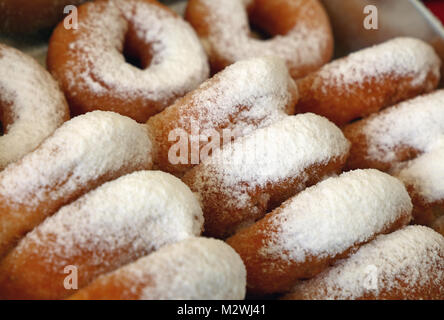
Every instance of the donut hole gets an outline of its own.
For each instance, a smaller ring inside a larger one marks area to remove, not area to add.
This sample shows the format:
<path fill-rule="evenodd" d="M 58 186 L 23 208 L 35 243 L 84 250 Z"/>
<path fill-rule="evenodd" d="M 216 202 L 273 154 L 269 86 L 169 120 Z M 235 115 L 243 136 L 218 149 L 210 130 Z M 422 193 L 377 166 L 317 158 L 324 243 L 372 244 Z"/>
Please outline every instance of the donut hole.
<path fill-rule="evenodd" d="M 148 68 L 151 64 L 153 56 L 151 45 L 146 43 L 137 37 L 137 32 L 136 32 L 130 28 L 126 34 L 123 47 L 123 51 L 122 53 L 126 62 L 127 63 L 139 69 L 143 70 Z"/>
<path fill-rule="evenodd" d="M 9 128 L 15 121 L 13 107 L 14 107 L 13 102 L 0 99 L 0 136 L 2 136 L 9 133 L 8 132 Z"/>
<path fill-rule="evenodd" d="M 265 40 L 263 41 L 269 40 L 273 38 L 273 35 L 272 35 L 263 28 L 262 28 L 256 24 L 250 19 L 249 18 L 249 22 L 250 32 L 252 37 L 261 40 Z"/>
<path fill-rule="evenodd" d="M 286 18 L 284 13 L 292 12 L 294 8 L 288 6 L 287 2 L 277 1 L 279 2 L 269 1 L 253 1 L 247 9 L 248 21 L 252 36 L 264 40 L 269 40 L 276 36 L 280 35 L 284 36 L 293 28 L 294 24 L 292 20 L 294 18 Z"/>
<path fill-rule="evenodd" d="M 2 111 L 2 107 L 0 104 L 0 136 L 3 136 L 4 132 L 3 127 L 3 116 Z"/>
<path fill-rule="evenodd" d="M 5 126 L 6 126 L 4 114 L 4 107 L 0 101 L 0 136 L 3 136 L 5 134 L 4 127 Z"/>
<path fill-rule="evenodd" d="M 124 59 L 125 57 L 125 62 L 137 68 L 142 70 L 145 69 L 143 66 L 140 56 L 136 55 L 133 54 L 133 53 L 126 49 L 124 49 L 123 53 Z"/>

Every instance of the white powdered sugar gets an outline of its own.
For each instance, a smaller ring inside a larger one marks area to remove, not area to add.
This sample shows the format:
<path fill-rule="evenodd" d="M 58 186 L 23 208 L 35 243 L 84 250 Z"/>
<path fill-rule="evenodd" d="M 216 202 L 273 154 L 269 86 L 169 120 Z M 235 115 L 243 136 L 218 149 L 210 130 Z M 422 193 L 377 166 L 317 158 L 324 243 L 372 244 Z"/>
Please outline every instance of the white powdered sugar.
<path fill-rule="evenodd" d="M 302 192 L 282 205 L 280 211 L 271 218 L 270 223 L 276 232 L 262 245 L 262 254 L 276 256 L 286 260 L 300 262 L 312 256 L 323 258 L 333 257 L 346 251 L 355 245 L 368 241 L 393 223 L 412 211 L 412 204 L 409 196 L 404 186 L 399 180 L 379 171 L 371 169 L 369 170 L 358 170 L 342 174 L 338 177 L 330 178 Z"/>
<path fill-rule="evenodd" d="M 389 292 L 402 291 L 405 299 L 409 299 L 409 295 L 415 295 L 419 286 L 422 290 L 433 289 L 431 284 L 437 285 L 444 282 L 444 237 L 426 227 L 420 226 L 409 226 L 388 235 L 381 235 L 375 240 L 363 246 L 349 258 L 340 262 L 315 278 L 295 287 L 294 291 L 303 296 L 305 291 L 311 299 L 358 299 L 368 295 L 375 296 Z M 440 295 L 444 296 L 444 287 L 440 287 Z"/>
<path fill-rule="evenodd" d="M 410 38 L 396 38 L 385 42 L 359 51 L 352 54 L 345 58 L 334 61 L 326 65 L 317 72 L 317 80 L 313 82 L 313 90 L 328 90 L 328 86 L 344 87 L 344 91 L 348 89 L 351 84 L 355 87 L 367 82 L 395 76 L 411 77 L 411 86 L 418 86 L 426 82 L 427 76 L 432 72 L 435 77 L 439 79 L 441 62 L 439 58 L 432 47 L 426 43 L 418 39 Z M 432 83 L 430 83 L 430 87 L 426 91 L 433 90 Z"/>
<path fill-rule="evenodd" d="M 113 174 L 125 168 L 143 169 L 152 164 L 151 143 L 145 126 L 137 123 L 131 119 L 112 112 L 94 111 L 72 119 L 61 126 L 33 152 L 25 156 L 21 161 L 12 164 L 0 173 L 0 195 L 11 206 L 15 204 L 21 204 L 31 208 L 40 205 L 42 201 L 57 200 L 71 194 L 80 188 L 86 188 L 88 183 L 98 178 Z"/>
<path fill-rule="evenodd" d="M 246 8 L 250 1 L 232 0 L 202 0 L 202 2 L 208 9 L 209 15 L 205 18 L 209 26 L 210 30 L 208 37 L 202 38 L 203 43 L 210 55 L 217 54 L 222 56 L 231 61 L 237 61 L 258 56 L 279 56 L 289 63 L 289 67 L 306 66 L 317 66 L 322 59 L 322 53 L 326 50 L 329 37 L 329 30 L 320 23 L 316 25 L 307 22 L 300 18 L 295 26 L 285 35 L 279 35 L 275 36 L 271 39 L 264 41 L 251 37 L 249 23 Z M 299 17 L 305 17 L 311 15 L 308 11 L 313 9 L 309 2 L 296 1 L 300 9 Z"/>
<path fill-rule="evenodd" d="M 197 172 L 193 186 L 200 193 L 214 193 L 223 192 L 233 200 L 232 206 L 243 207 L 248 199 L 248 191 L 254 190 L 258 187 L 264 187 L 269 183 L 275 183 L 293 177 L 299 176 L 309 167 L 316 164 L 325 164 L 335 158 L 343 157 L 349 150 L 349 143 L 345 138 L 339 128 L 325 118 L 312 114 L 305 114 L 301 115 L 290 116 L 265 128 L 259 129 L 248 135 L 238 139 L 233 143 L 225 145 L 222 149 L 218 149 L 209 157 L 204 159 Z"/>
<path fill-rule="evenodd" d="M 430 151 L 409 162 L 402 164 L 400 171 L 395 173 L 396 176 L 407 185 L 413 187 L 416 193 L 427 203 L 432 203 L 438 201 L 444 201 L 444 134 L 439 141 L 434 144 Z"/>
<path fill-rule="evenodd" d="M 142 300 L 150 299 L 161 300 L 211 300 L 237 300 L 244 299 L 246 291 L 246 270 L 240 257 L 231 247 L 219 240 L 204 238 L 194 238 L 166 246 L 154 253 L 120 269 L 110 274 L 121 283 L 125 283 L 126 290 L 138 290 L 132 293 Z M 98 280 L 106 283 L 107 274 Z"/>
<path fill-rule="evenodd" d="M 203 135 L 205 130 L 223 126 L 227 129 L 231 129 L 240 135 L 244 135 L 254 130 L 259 126 L 264 127 L 287 116 L 293 106 L 288 106 L 293 97 L 291 93 L 297 93 L 296 85 L 290 76 L 283 60 L 276 57 L 259 57 L 238 62 L 228 67 L 210 80 L 202 84 L 199 89 L 187 96 L 191 104 L 198 107 L 195 113 L 191 113 L 191 119 L 187 117 L 181 117 L 182 126 L 188 125 L 192 121 L 198 123 Z M 189 103 L 179 107 L 178 113 L 185 113 Z M 235 117 L 234 124 L 227 124 L 231 117 Z M 178 100 L 176 104 L 180 105 L 183 100 Z"/>
<path fill-rule="evenodd" d="M 87 279 L 112 270 L 160 248 L 165 245 L 200 235 L 203 224 L 203 214 L 197 199 L 188 187 L 172 175 L 157 171 L 139 171 L 104 184 L 70 204 L 61 208 L 56 214 L 48 218 L 24 238 L 13 252 L 13 257 L 29 250 L 37 250 L 44 263 L 48 264 L 48 272 L 60 273 L 66 265 L 76 265 L 82 273 L 82 278 Z M 87 261 L 78 262 L 75 257 L 90 255 Z"/>
<path fill-rule="evenodd" d="M 88 12 L 89 18 L 79 20 L 79 30 L 74 32 L 78 39 L 70 44 L 70 52 L 71 58 L 68 64 L 69 68 L 67 78 L 71 79 L 69 85 L 73 91 L 79 89 L 78 95 L 85 89 L 91 90 L 98 95 L 107 95 L 111 89 L 119 97 L 131 99 L 142 99 L 156 101 L 168 101 L 195 88 L 208 77 L 209 69 L 205 53 L 193 29 L 179 17 L 166 10 L 145 1 L 121 0 L 113 0 L 103 5 L 99 3 L 90 6 Z M 122 53 L 126 34 L 131 26 L 132 31 L 136 32 L 136 37 L 144 43 L 149 44 L 152 52 L 152 60 L 150 66 L 143 71 L 127 63 Z"/>
<path fill-rule="evenodd" d="M 3 129 L 7 133 L 0 137 L 0 170 L 10 163 L 16 161 L 34 149 L 69 117 L 68 108 L 64 97 L 57 84 L 48 72 L 41 67 L 35 60 L 14 49 L 0 45 L 0 100 L 5 109 L 1 112 L 10 115 L 10 123 L 3 123 Z"/>
<path fill-rule="evenodd" d="M 396 149 L 405 146 L 411 147 L 422 153 L 428 152 L 434 143 L 440 136 L 444 134 L 444 90 L 440 90 L 399 104 L 372 116 L 365 120 L 365 125 L 362 130 L 369 146 L 368 157 L 372 159 L 388 162 L 392 162 L 396 160 Z"/>

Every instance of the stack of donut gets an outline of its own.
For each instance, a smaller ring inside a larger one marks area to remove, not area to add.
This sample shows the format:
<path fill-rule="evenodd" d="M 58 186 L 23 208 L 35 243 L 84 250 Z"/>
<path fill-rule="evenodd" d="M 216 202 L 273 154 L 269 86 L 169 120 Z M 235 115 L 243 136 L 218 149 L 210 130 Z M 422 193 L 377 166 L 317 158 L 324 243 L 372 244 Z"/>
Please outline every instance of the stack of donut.
<path fill-rule="evenodd" d="M 78 29 L 66 29 L 62 22 L 55 28 L 49 43 L 47 71 L 21 52 L 0 44 L 0 117 L 3 133 L 0 139 L 0 299 L 243 299 L 247 297 L 293 299 L 444 299 L 444 91 L 438 89 L 441 61 L 431 46 L 416 38 L 396 38 L 331 62 L 334 42 L 328 16 L 319 0 L 189 0 L 184 19 L 156 0 L 97 0 L 78 6 Z M 4 10 L 8 31 L 21 20 Z"/>

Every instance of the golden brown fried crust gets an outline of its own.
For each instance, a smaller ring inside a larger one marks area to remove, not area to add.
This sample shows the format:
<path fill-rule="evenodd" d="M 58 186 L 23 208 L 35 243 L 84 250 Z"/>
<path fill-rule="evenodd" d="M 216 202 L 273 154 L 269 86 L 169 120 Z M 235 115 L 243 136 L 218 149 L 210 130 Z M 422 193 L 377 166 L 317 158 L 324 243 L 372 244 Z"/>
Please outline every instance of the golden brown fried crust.
<path fill-rule="evenodd" d="M 366 135 L 364 134 L 364 130 L 369 120 L 364 119 L 348 125 L 343 128 L 343 132 L 345 136 L 351 143 L 350 155 L 345 166 L 346 170 L 373 168 L 386 172 L 390 172 L 397 164 L 414 159 L 420 155 L 421 151 L 407 145 L 398 145 L 394 150 L 395 160 L 391 161 L 386 161 L 379 159 L 375 159 L 371 157 L 370 150 L 371 146 Z M 408 191 L 414 206 L 413 211 L 414 223 L 417 224 L 430 226 L 434 222 L 444 206 L 443 201 L 437 201 L 430 203 L 423 198 L 413 185 L 405 185 Z"/>
<path fill-rule="evenodd" d="M 340 173 L 347 157 L 345 154 L 343 157 L 332 159 L 327 164 L 322 164 L 316 163 L 306 168 L 303 173 L 297 176 L 288 178 L 283 181 L 269 183 L 263 187 L 258 187 L 249 193 L 249 204 L 240 209 L 233 206 L 229 196 L 222 191 L 218 192 L 204 192 L 201 197 L 205 221 L 204 228 L 204 234 L 211 237 L 221 238 L 225 238 L 231 235 L 240 227 L 246 223 L 253 223 L 278 206 L 283 202 L 308 187 L 317 183 L 327 176 Z M 198 166 L 186 173 L 182 180 L 196 193 L 195 178 L 199 173 L 200 167 Z M 308 180 L 304 179 L 309 176 Z"/>
<path fill-rule="evenodd" d="M 418 281 L 414 291 L 410 287 L 401 277 L 395 278 L 396 286 L 385 288 L 381 288 L 377 294 L 370 291 L 368 291 L 360 297 L 353 300 L 442 300 L 443 298 L 441 289 L 444 285 L 444 281 L 438 276 L 434 279 L 430 279 L 427 281 Z M 281 300 L 324 300 L 328 298 L 328 290 L 326 286 L 317 287 L 310 287 L 304 286 L 304 290 L 295 291 L 285 295 Z M 441 270 L 434 269 L 433 271 L 438 275 Z M 407 277 L 410 275 L 403 275 Z"/>
<path fill-rule="evenodd" d="M 416 224 L 428 226 L 432 226 L 441 216 L 444 216 L 444 200 L 439 200 L 431 202 L 426 200 L 412 185 L 408 184 L 406 186 L 413 203 L 413 211 L 412 213 L 414 218 L 413 223 Z"/>
<path fill-rule="evenodd" d="M 77 284 L 79 289 L 83 288 L 91 282 L 99 274 L 112 271 L 119 266 L 107 264 L 107 261 L 119 261 L 118 256 L 128 256 L 127 251 L 131 252 L 131 248 L 121 248 L 112 252 L 108 252 L 102 253 L 100 257 L 102 264 L 98 265 L 91 265 L 90 261 L 97 258 L 96 254 L 93 250 L 89 251 L 82 250 L 77 256 L 72 256 L 68 259 L 48 253 L 51 249 L 29 241 L 27 246 L 19 251 L 15 250 L 11 251 L 0 263 L 0 299 L 17 300 L 23 300 L 46 299 L 53 300 L 66 298 L 75 293 L 75 290 L 65 288 L 65 280 L 70 274 L 65 272 L 65 267 L 74 265 L 77 269 Z M 53 256 L 54 261 L 48 261 L 47 256 Z M 46 244 L 51 241 L 45 238 Z M 133 260 L 139 258 L 134 255 Z M 91 244 L 92 249 L 95 244 Z M 122 265 L 126 262 L 121 261 Z"/>
<path fill-rule="evenodd" d="M 241 230 L 233 236 L 227 239 L 227 243 L 232 246 L 241 257 L 247 269 L 247 286 L 248 292 L 254 295 L 263 295 L 275 293 L 282 293 L 288 291 L 300 280 L 311 278 L 323 271 L 333 264 L 337 260 L 347 257 L 365 243 L 374 239 L 377 235 L 390 233 L 406 225 L 410 220 L 410 212 L 402 212 L 399 218 L 389 225 L 387 225 L 381 233 L 374 234 L 373 237 L 365 242 L 358 242 L 353 246 L 344 251 L 334 256 L 330 255 L 322 258 L 314 256 L 307 256 L 305 260 L 300 262 L 288 261 L 278 257 L 267 255 L 262 252 L 263 244 L 267 242 L 271 237 L 280 231 L 273 228 L 272 220 L 274 216 L 278 215 L 285 205 L 285 202 L 283 205 L 257 222 L 257 223 L 245 229 Z"/>
<path fill-rule="evenodd" d="M 373 159 L 370 154 L 371 145 L 368 141 L 368 137 L 364 133 L 364 129 L 370 119 L 366 118 L 348 125 L 343 128 L 343 132 L 345 136 L 351 143 L 350 156 L 347 161 L 345 168 L 348 170 L 372 168 L 386 172 L 393 168 L 394 164 L 414 159 L 419 155 L 420 151 L 413 148 L 407 145 L 398 145 L 394 151 L 396 160 L 392 161 L 385 161 L 378 159 Z"/>
<path fill-rule="evenodd" d="M 69 203 L 106 182 L 113 180 L 128 173 L 141 170 L 147 170 L 151 169 L 151 162 L 136 166 L 129 164 L 122 167 L 115 171 L 93 178 L 88 181 L 81 187 L 73 190 L 57 197 L 54 196 L 58 188 L 70 182 L 71 173 L 67 173 L 66 177 L 59 177 L 55 180 L 52 188 L 48 190 L 43 199 L 39 199 L 38 204 L 15 203 L 9 199 L 4 198 L 0 193 L 0 233 L 3 239 L 0 243 L 0 258 L 4 256 L 26 233 L 30 231 L 47 217 L 53 214 L 63 206 Z"/>
<path fill-rule="evenodd" d="M 111 273 L 102 276 L 93 281 L 90 285 L 80 290 L 68 298 L 70 300 L 140 300 L 140 292 L 150 287 L 156 288 L 155 280 L 150 277 L 138 282 L 132 282 L 130 288 L 128 287 L 128 283 L 121 279 L 121 274 L 117 273 Z"/>
<path fill-rule="evenodd" d="M 366 290 L 361 292 L 359 296 L 353 296 L 353 300 L 440 300 L 444 299 L 444 278 L 442 275 L 442 266 L 444 259 L 444 255 L 437 251 L 436 248 L 428 248 L 433 253 L 435 260 L 441 262 L 428 264 L 426 272 L 430 275 L 425 278 L 416 276 L 414 261 L 404 261 L 404 271 L 387 279 L 380 280 L 384 287 L 379 287 L 378 290 Z M 324 278 L 330 279 L 328 271 L 310 280 L 298 282 L 291 292 L 280 298 L 283 300 L 316 300 L 335 299 L 335 295 L 339 293 L 340 299 L 352 299 L 346 297 L 348 292 L 337 286 L 329 287 L 329 281 Z M 341 264 L 336 267 L 336 271 L 341 271 Z M 407 267 L 409 262 L 412 262 L 412 268 Z M 386 268 L 400 267 L 387 265 Z M 379 250 L 382 250 L 382 246 L 379 246 Z M 387 270 L 383 269 L 382 274 Z M 402 252 L 402 247 L 398 249 Z M 381 257 L 384 257 L 381 252 Z"/>
<path fill-rule="evenodd" d="M 363 80 L 362 83 L 345 85 L 325 82 L 318 73 L 314 73 L 298 81 L 298 86 L 301 98 L 298 103 L 297 108 L 303 112 L 312 112 L 326 117 L 339 126 L 343 126 L 354 120 L 360 119 L 399 102 L 413 98 L 419 95 L 431 91 L 426 88 L 436 88 L 440 79 L 434 75 L 433 71 L 430 71 L 425 81 L 420 85 L 411 85 L 413 79 L 409 76 L 401 76 L 391 75 L 382 79 L 370 78 Z"/>

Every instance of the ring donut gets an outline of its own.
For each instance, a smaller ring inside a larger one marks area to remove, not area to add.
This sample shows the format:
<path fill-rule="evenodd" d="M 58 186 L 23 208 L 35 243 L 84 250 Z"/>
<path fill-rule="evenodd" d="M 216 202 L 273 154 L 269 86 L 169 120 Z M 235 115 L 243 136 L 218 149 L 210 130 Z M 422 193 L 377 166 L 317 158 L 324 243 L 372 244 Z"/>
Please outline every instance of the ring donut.
<path fill-rule="evenodd" d="M 246 286 L 251 294 L 260 295 L 286 292 L 292 288 L 298 280 L 310 278 L 324 270 L 335 260 L 347 256 L 360 246 L 380 234 L 389 233 L 409 223 L 411 219 L 412 203 L 404 186 L 399 180 L 377 170 L 370 169 L 347 172 L 338 177 L 328 179 L 303 191 L 251 226 L 241 230 L 226 240 L 239 254 L 245 263 L 248 277 Z"/>
<path fill-rule="evenodd" d="M 363 246 L 349 258 L 338 262 L 336 265 L 310 280 L 302 282 L 293 288 L 293 292 L 285 296 L 284 299 L 291 300 L 363 300 L 444 300 L 444 237 L 426 227 L 420 226 L 408 226 L 402 229 L 387 235 L 380 235 L 373 241 Z"/>
<path fill-rule="evenodd" d="M 245 135 L 258 128 L 266 126 L 287 116 L 295 113 L 295 107 L 298 97 L 297 87 L 281 59 L 271 58 L 254 58 L 235 63 L 204 83 L 197 89 L 189 93 L 184 97 L 177 100 L 173 105 L 168 107 L 162 112 L 150 118 L 147 122 L 154 146 L 154 162 L 156 168 L 181 176 L 188 170 L 200 162 L 202 148 L 215 142 L 222 144 L 224 135 L 229 131 L 230 139 Z M 185 147 L 188 151 L 183 158 L 176 161 L 172 159 L 172 153 L 183 147 L 181 139 L 185 136 L 190 138 L 198 136 L 202 143 L 185 143 Z M 215 134 L 219 135 L 219 141 L 207 141 Z M 191 158 L 193 153 L 198 153 L 197 161 Z"/>
<path fill-rule="evenodd" d="M 410 38 L 397 38 L 375 46 L 353 53 L 347 57 L 332 62 L 298 82 L 300 98 L 297 108 L 302 112 L 312 112 L 326 117 L 338 125 L 342 126 L 352 121 L 369 115 L 397 103 L 434 90 L 439 83 L 441 62 L 439 58 L 432 47 L 421 40 Z"/>
<path fill-rule="evenodd" d="M 237 61 L 259 56 L 278 56 L 285 60 L 293 78 L 300 78 L 316 70 L 331 59 L 333 52 L 333 38 L 329 19 L 321 3 L 317 0 L 189 0 L 186 12 L 186 18 L 197 32 L 207 52 L 213 72 L 217 72 Z M 249 24 L 250 19 L 251 24 L 273 37 L 264 41 L 253 37 Z"/>
<path fill-rule="evenodd" d="M 206 55 L 193 29 L 174 12 L 154 0 L 108 0 L 86 3 L 78 8 L 78 30 L 66 29 L 62 23 L 55 30 L 50 40 L 47 62 L 49 70 L 60 83 L 69 103 L 72 113 L 76 115 L 95 110 L 113 111 L 132 118 L 139 122 L 144 122 L 151 116 L 161 111 L 179 97 L 194 89 L 208 77 L 209 69 Z M 126 62 L 125 58 L 138 61 L 135 66 Z"/>
<path fill-rule="evenodd" d="M 254 222 L 295 194 L 309 186 L 315 184 L 325 177 L 340 172 L 348 156 L 349 144 L 339 128 L 325 118 L 311 114 L 290 116 L 265 128 L 259 129 L 244 137 L 240 138 L 216 151 L 199 165 L 186 173 L 182 180 L 201 198 L 205 220 L 205 235 L 222 238 L 233 234 L 237 229 Z"/>
<path fill-rule="evenodd" d="M 22 34 L 29 33 L 34 34 L 41 30 L 48 29 L 54 26 L 62 19 L 64 11 L 64 7 L 68 5 L 78 5 L 87 0 L 2 0 L 0 3 L 0 32 L 5 33 L 13 33 Z"/>
<path fill-rule="evenodd" d="M 41 67 L 35 60 L 17 50 L 4 45 L 0 44 L 0 90 L 0 120 L 4 134 L 0 138 L 0 170 L 4 169 L 8 164 L 18 160 L 34 149 L 58 127 L 65 121 L 69 119 L 69 110 L 64 96 L 57 84 L 48 72 Z"/>
<path fill-rule="evenodd" d="M 347 169 L 374 168 L 384 171 L 389 171 L 401 163 L 415 158 L 419 155 L 428 152 L 434 143 L 444 132 L 444 90 L 439 90 L 429 94 L 420 96 L 384 110 L 371 116 L 344 127 L 343 133 L 352 144 L 349 158 L 346 165 Z"/>
<path fill-rule="evenodd" d="M 75 300 L 95 300 L 99 299 L 110 300 L 212 300 L 239 300 L 245 298 L 246 276 L 245 268 L 240 258 L 232 248 L 219 240 L 204 238 L 193 238 L 166 246 L 151 254 L 113 272 L 102 276 L 95 280 L 90 285 L 73 295 L 70 299 Z"/>
<path fill-rule="evenodd" d="M 76 266 L 77 287 L 82 288 L 98 276 L 116 269 L 156 250 L 167 244 L 174 243 L 200 234 L 203 226 L 203 216 L 199 203 L 188 187 L 178 179 L 166 173 L 155 171 L 139 171 L 104 184 L 61 209 L 27 234 L 11 252 L 0 262 L 0 299 L 62 299 L 76 292 L 65 288 L 66 266 Z"/>
<path fill-rule="evenodd" d="M 89 191 L 106 182 L 117 178 L 125 174 L 140 170 L 149 170 L 152 166 L 151 143 L 145 126 L 125 117 L 112 112 L 96 111 L 75 118 L 65 123 L 59 128 L 35 150 L 0 172 L 0 258 L 23 236 L 64 205 L 69 203 Z"/>
<path fill-rule="evenodd" d="M 430 226 L 439 218 L 444 215 L 444 139 L 442 139 L 441 144 L 437 143 L 437 145 L 428 152 L 420 156 L 415 159 L 403 164 L 400 169 L 395 170 L 392 174 L 404 182 L 412 199 L 414 206 L 413 214 L 415 223 Z"/>
<path fill-rule="evenodd" d="M 343 131 L 348 140 L 352 143 L 350 155 L 346 165 L 347 169 L 364 168 L 375 168 L 389 172 L 404 181 L 412 198 L 414 206 L 413 215 L 416 223 L 430 226 L 436 218 L 443 214 L 444 200 L 444 185 L 442 178 L 444 158 L 443 147 L 439 142 L 444 136 L 444 90 L 439 90 L 433 93 L 415 98 L 382 111 L 367 118 L 346 126 Z"/>

